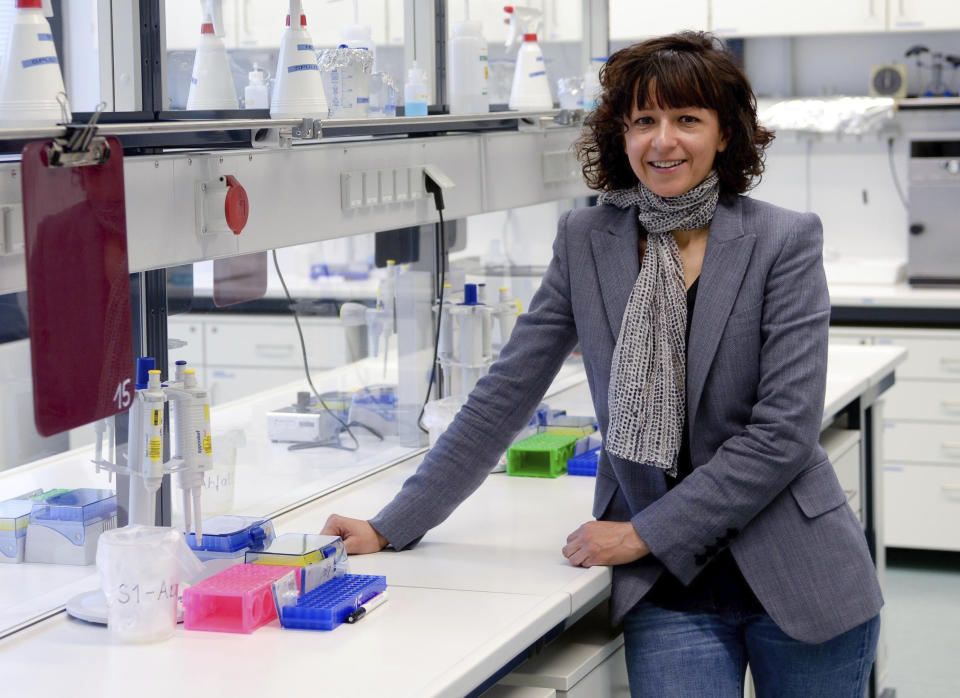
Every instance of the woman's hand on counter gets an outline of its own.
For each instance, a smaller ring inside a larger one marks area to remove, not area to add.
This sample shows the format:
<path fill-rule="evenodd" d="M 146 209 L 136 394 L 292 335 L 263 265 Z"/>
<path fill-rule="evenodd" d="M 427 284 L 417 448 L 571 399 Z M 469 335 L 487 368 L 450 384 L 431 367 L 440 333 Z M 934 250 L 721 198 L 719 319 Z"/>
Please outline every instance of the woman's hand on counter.
<path fill-rule="evenodd" d="M 340 516 L 333 513 L 327 520 L 321 533 L 325 535 L 339 535 L 343 540 L 348 554 L 363 554 L 377 552 L 383 549 L 388 543 L 387 539 L 374 529 L 368 521 Z"/>
<path fill-rule="evenodd" d="M 563 547 L 562 552 L 572 565 L 585 567 L 615 565 L 630 563 L 647 555 L 650 551 L 630 522 L 591 521 L 583 524 L 567 537 L 567 545 Z"/>

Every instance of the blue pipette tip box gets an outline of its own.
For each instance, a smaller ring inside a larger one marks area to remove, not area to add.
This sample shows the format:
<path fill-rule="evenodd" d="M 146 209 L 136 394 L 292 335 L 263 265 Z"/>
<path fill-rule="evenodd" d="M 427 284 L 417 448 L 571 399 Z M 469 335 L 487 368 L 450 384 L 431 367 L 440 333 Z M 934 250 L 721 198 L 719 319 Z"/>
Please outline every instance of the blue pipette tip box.
<path fill-rule="evenodd" d="M 596 476 L 601 448 L 597 447 L 568 459 L 567 464 L 567 472 L 569 475 L 590 476 Z"/>
<path fill-rule="evenodd" d="M 0 503 L 0 562 L 22 562 L 24 554 L 24 541 L 31 511 L 33 505 L 31 501 L 23 499 L 12 499 Z"/>
<path fill-rule="evenodd" d="M 110 518 L 116 514 L 117 506 L 115 491 L 105 489 L 79 488 L 58 493 L 48 497 L 41 495 L 35 498 L 31 514 L 31 523 L 71 522 L 82 523 Z"/>
<path fill-rule="evenodd" d="M 331 630 L 344 622 L 349 614 L 378 594 L 386 590 L 386 576 L 345 574 L 332 579 L 300 597 L 296 605 L 283 607 L 281 615 L 282 626 L 286 628 L 317 630 Z"/>
<path fill-rule="evenodd" d="M 235 554 L 269 545 L 276 538 L 272 521 L 263 518 L 222 515 L 213 517 L 204 521 L 201 542 L 198 546 L 195 533 L 187 533 L 184 538 L 191 549 L 198 552 Z"/>
<path fill-rule="evenodd" d="M 113 490 L 89 488 L 80 488 L 65 490 L 55 490 L 32 497 L 33 504 L 27 529 L 24 561 L 31 562 L 83 565 L 94 564 L 99 535 L 116 526 L 117 498 Z"/>

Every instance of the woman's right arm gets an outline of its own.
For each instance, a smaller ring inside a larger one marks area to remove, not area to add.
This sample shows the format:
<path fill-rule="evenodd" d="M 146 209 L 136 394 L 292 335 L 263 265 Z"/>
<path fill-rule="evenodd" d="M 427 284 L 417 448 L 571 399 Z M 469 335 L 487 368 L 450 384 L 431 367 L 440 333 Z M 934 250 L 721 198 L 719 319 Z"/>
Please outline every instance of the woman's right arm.
<path fill-rule="evenodd" d="M 566 227 L 571 212 L 566 212 L 560 219 L 551 262 L 526 314 L 521 315 L 498 360 L 478 383 L 453 421 L 427 455 L 415 474 L 407 479 L 399 493 L 369 522 L 333 515 L 322 532 L 344 537 L 348 552 L 373 552 L 384 547 L 386 540 L 397 550 L 412 546 L 429 530 L 445 520 L 462 501 L 480 486 L 517 431 L 525 425 L 577 341 L 569 293 L 569 271 L 566 250 Z"/>

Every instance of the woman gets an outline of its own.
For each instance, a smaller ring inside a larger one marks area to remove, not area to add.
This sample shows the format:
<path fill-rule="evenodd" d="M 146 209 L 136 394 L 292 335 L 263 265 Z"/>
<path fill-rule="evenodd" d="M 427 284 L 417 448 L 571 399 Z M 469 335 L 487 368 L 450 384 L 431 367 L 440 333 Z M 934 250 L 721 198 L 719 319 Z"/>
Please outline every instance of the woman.
<path fill-rule="evenodd" d="M 634 696 L 741 696 L 747 660 L 760 696 L 863 696 L 875 653 L 882 597 L 865 538 L 818 440 L 824 402 L 829 303 L 822 263 L 822 230 L 817 216 L 788 211 L 742 196 L 763 170 L 763 151 L 774 135 L 757 124 L 755 99 L 744 75 L 710 35 L 686 32 L 637 44 L 612 55 L 601 74 L 602 100 L 578 146 L 588 183 L 601 192 L 598 206 L 562 215 L 552 261 L 528 314 L 521 317 L 500 359 L 399 494 L 370 523 L 332 516 L 324 532 L 343 535 L 351 553 L 407 547 L 443 519 L 481 483 L 510 438 L 525 422 L 578 339 L 605 443 L 598 467 L 593 520 L 570 534 L 562 552 L 574 566 L 613 565 L 611 610 L 614 623 L 623 623 L 631 690 Z"/>

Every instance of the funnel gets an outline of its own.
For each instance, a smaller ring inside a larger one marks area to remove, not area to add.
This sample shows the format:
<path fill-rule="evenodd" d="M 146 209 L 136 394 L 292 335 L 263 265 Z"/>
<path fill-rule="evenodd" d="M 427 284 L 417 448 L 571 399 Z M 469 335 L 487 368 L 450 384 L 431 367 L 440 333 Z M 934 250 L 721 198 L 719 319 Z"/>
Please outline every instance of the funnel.
<path fill-rule="evenodd" d="M 66 105 L 64 85 L 50 27 L 43 13 L 42 0 L 16 0 L 16 14 L 12 25 L 0 79 L 0 126 L 29 125 L 54 125 L 62 121 L 70 122 L 71 118 L 69 106 L 61 106 L 60 99 Z"/>

